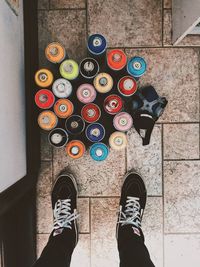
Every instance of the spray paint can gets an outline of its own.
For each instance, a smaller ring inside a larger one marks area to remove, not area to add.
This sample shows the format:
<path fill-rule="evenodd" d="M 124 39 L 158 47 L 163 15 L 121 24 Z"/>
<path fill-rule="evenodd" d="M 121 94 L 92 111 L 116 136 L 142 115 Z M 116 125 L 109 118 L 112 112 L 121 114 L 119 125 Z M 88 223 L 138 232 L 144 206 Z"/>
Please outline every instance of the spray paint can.
<path fill-rule="evenodd" d="M 98 74 L 99 70 L 99 65 L 97 61 L 95 59 L 91 58 L 86 58 L 82 60 L 79 66 L 80 72 L 83 77 L 87 79 L 91 79 L 95 77 Z"/>
<path fill-rule="evenodd" d="M 65 49 L 60 43 L 56 42 L 53 42 L 49 44 L 48 45 L 45 50 L 45 55 L 47 59 L 48 60 L 53 63 L 61 63 L 66 57 L 66 53 Z"/>
<path fill-rule="evenodd" d="M 87 104 L 83 107 L 81 111 L 81 115 L 84 120 L 89 123 L 93 123 L 99 120 L 100 116 L 101 116 L 101 112 L 99 107 L 96 104 L 90 103 L 88 104 Z"/>
<path fill-rule="evenodd" d="M 77 97 L 79 101 L 85 104 L 90 103 L 94 101 L 96 97 L 96 91 L 94 87 L 90 84 L 86 83 L 87 84 L 83 84 L 78 87 L 77 92 Z"/>
<path fill-rule="evenodd" d="M 59 128 L 57 128 L 53 129 L 49 134 L 48 137 L 49 143 L 53 146 L 57 148 L 62 147 L 68 142 L 68 136 L 67 132 L 63 129 Z"/>
<path fill-rule="evenodd" d="M 127 66 L 127 72 L 132 76 L 137 79 L 138 79 L 142 76 L 143 76 L 146 71 L 147 67 L 146 60 L 145 62 L 144 58 L 140 57 L 133 57 L 128 61 Z"/>
<path fill-rule="evenodd" d="M 107 93 L 112 90 L 113 86 L 113 80 L 110 74 L 106 73 L 100 73 L 95 77 L 94 82 L 94 86 L 99 93 Z"/>
<path fill-rule="evenodd" d="M 113 124 L 116 130 L 119 131 L 125 132 L 129 130 L 133 125 L 133 121 L 132 117 L 129 113 L 125 112 L 121 112 L 116 115 L 115 116 L 113 120 Z"/>
<path fill-rule="evenodd" d="M 125 76 L 121 78 L 118 83 L 118 90 L 120 94 L 126 97 L 128 97 L 134 94 L 137 90 L 137 83 L 135 79 L 133 77 L 129 76 Z"/>
<path fill-rule="evenodd" d="M 110 69 L 114 71 L 119 71 L 125 68 L 126 66 L 127 61 L 127 57 L 123 50 L 117 49 L 112 49 L 107 52 L 107 64 Z"/>
<path fill-rule="evenodd" d="M 69 80 L 73 80 L 77 78 L 79 74 L 79 67 L 77 63 L 76 61 L 75 63 L 75 61 L 71 59 L 66 59 L 68 60 L 64 60 L 61 64 L 59 69 L 60 71 L 61 76 L 66 79 Z"/>
<path fill-rule="evenodd" d="M 48 131 L 49 131 L 56 127 L 57 123 L 58 123 L 58 119 L 56 115 L 51 111 L 47 110 L 49 111 L 44 111 L 39 114 L 38 119 L 38 123 L 41 129 Z"/>
<path fill-rule="evenodd" d="M 73 115 L 69 117 L 66 121 L 65 125 L 67 132 L 68 132 L 73 135 L 77 135 L 81 133 L 82 133 L 85 128 L 85 123 L 83 119 L 82 120 L 81 116 L 77 115 Z"/>
<path fill-rule="evenodd" d="M 97 123 L 93 123 L 93 124 L 88 125 L 86 129 L 86 137 L 87 137 L 89 141 L 94 142 L 98 142 L 102 141 L 105 136 L 105 129 L 102 124 Z"/>
<path fill-rule="evenodd" d="M 54 111 L 56 115 L 60 118 L 66 118 L 72 115 L 73 111 L 74 111 L 74 107 L 72 103 L 72 102 L 67 99 L 59 99 L 59 101 L 58 99 L 54 105 Z"/>
<path fill-rule="evenodd" d="M 52 90 L 55 96 L 59 98 L 68 98 L 72 93 L 73 87 L 72 89 L 72 84 L 67 80 L 63 78 L 60 78 L 56 80 L 55 81 L 52 86 Z"/>
<path fill-rule="evenodd" d="M 120 96 L 113 94 L 106 97 L 106 99 L 104 101 L 104 108 L 106 112 L 112 115 L 119 113 L 122 110 L 123 106 L 123 101 Z"/>
<path fill-rule="evenodd" d="M 126 134 L 118 131 L 117 131 L 113 133 L 112 133 L 109 139 L 109 144 L 111 148 L 115 150 L 119 150 L 124 149 L 127 145 L 127 139 Z"/>
<path fill-rule="evenodd" d="M 48 109 L 52 107 L 55 101 L 55 98 L 53 94 L 50 90 L 44 89 L 42 89 L 38 91 L 35 96 L 35 102 L 38 107 L 42 109 Z"/>
<path fill-rule="evenodd" d="M 89 36 L 87 46 L 89 53 L 93 55 L 94 56 L 99 56 L 105 53 L 107 45 L 107 44 L 106 40 L 104 36 L 100 34 L 94 34 Z"/>
<path fill-rule="evenodd" d="M 77 140 L 72 140 L 74 141 L 70 141 L 67 145 L 66 148 L 66 152 L 68 156 L 74 159 L 76 159 L 80 158 L 84 155 L 86 148 L 85 150 L 85 146 L 81 141 Z"/>
<path fill-rule="evenodd" d="M 35 73 L 35 80 L 36 84 L 40 87 L 45 88 L 49 87 L 53 82 L 53 76 L 52 72 L 47 69 L 44 68 L 39 70 Z"/>
<path fill-rule="evenodd" d="M 101 143 L 97 143 L 93 144 L 90 148 L 90 151 L 89 152 L 92 159 L 96 161 L 103 161 L 108 157 L 109 151 L 108 147 L 105 144 Z"/>

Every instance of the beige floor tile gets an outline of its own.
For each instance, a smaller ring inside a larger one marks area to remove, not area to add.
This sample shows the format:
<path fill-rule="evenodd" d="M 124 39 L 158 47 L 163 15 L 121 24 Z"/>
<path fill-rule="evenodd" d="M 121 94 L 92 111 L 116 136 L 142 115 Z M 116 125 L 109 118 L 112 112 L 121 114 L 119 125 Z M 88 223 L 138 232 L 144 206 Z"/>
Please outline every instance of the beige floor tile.
<path fill-rule="evenodd" d="M 54 149 L 54 158 L 53 162 L 54 174 L 54 180 L 57 174 L 63 169 L 69 169 L 75 176 L 77 180 L 79 191 L 79 196 L 119 196 L 120 192 L 122 178 L 125 172 L 125 151 L 116 152 L 111 150 L 110 154 L 106 161 L 102 162 L 96 162 L 90 158 L 87 152 L 82 158 L 77 160 L 73 160 L 68 157 L 63 149 Z"/>
<path fill-rule="evenodd" d="M 184 267 L 192 266 L 193 267 L 199 267 L 200 263 L 200 235 L 166 235 L 165 238 L 165 267 L 179 266 Z"/>
<path fill-rule="evenodd" d="M 45 133 L 41 131 L 41 160 L 52 160 L 52 146 L 49 144 L 48 139 L 48 133 Z"/>
<path fill-rule="evenodd" d="M 115 199 L 101 198 L 99 199 L 91 199 L 91 263 L 92 267 L 100 267 L 105 266 L 114 267 L 118 266 L 119 258 L 117 248 L 117 244 L 115 236 L 115 232 L 117 219 L 117 212 L 119 205 L 119 199 L 117 198 Z"/>
<path fill-rule="evenodd" d="M 85 267 L 90 267 L 90 235 L 88 234 L 80 234 L 79 237 L 79 241 L 74 251 L 72 256 L 71 267 L 80 267 L 78 266 Z"/>
<path fill-rule="evenodd" d="M 66 9 L 75 8 L 85 8 L 85 0 L 50 0 L 50 8 L 53 9 L 61 9 L 68 8 Z"/>
<path fill-rule="evenodd" d="M 199 125 L 197 124 L 167 124 L 165 125 L 164 126 L 164 132 L 163 136 L 164 138 L 164 158 L 167 159 L 198 159 L 199 157 Z"/>
<path fill-rule="evenodd" d="M 161 139 L 161 125 L 156 125 L 153 130 L 151 138 L 150 144 L 146 146 L 142 146 L 142 140 L 138 133 L 133 129 L 128 133 L 128 139 L 129 145 L 127 148 L 127 166 L 128 170 L 134 169 L 140 173 L 144 179 L 145 183 L 146 183 L 148 195 L 162 195 L 162 162 Z"/>
<path fill-rule="evenodd" d="M 40 66 L 51 66 L 51 70 L 53 68 L 52 65 L 45 60 L 44 51 L 47 44 L 53 41 L 61 42 L 64 46 L 70 58 L 72 58 L 76 60 L 80 60 L 82 58 L 86 55 L 86 25 L 85 21 L 86 19 L 86 15 L 84 10 L 54 10 L 56 11 L 50 10 L 52 11 L 38 11 L 38 28 L 39 46 L 39 50 Z"/>
<path fill-rule="evenodd" d="M 179 162 L 174 161 L 172 162 L 164 162 L 164 208 L 165 230 L 166 233 L 193 233 L 200 232 L 200 161 L 185 161 Z"/>
<path fill-rule="evenodd" d="M 88 22 L 89 34 L 98 32 L 104 34 L 108 41 L 108 45 L 112 47 L 121 46 L 131 47 L 136 46 L 152 46 L 161 45 L 162 25 L 162 19 L 161 15 L 162 5 L 162 0 L 151 0 L 143 1 L 145 0 L 128 1 L 114 0 L 108 1 L 98 0 L 88 0 Z M 106 28 L 105 25 L 105 20 L 106 22 Z"/>
<path fill-rule="evenodd" d="M 164 46 L 172 46 L 172 12 L 169 8 L 169 10 L 164 10 L 164 18 L 163 35 L 163 42 Z M 179 46 L 200 46 L 200 36 L 198 35 L 187 35 L 181 42 L 176 45 L 176 47 Z"/>
<path fill-rule="evenodd" d="M 38 0 L 38 9 L 43 9 L 41 10 L 48 9 L 49 9 L 49 0 Z"/>
<path fill-rule="evenodd" d="M 148 197 L 147 200 L 147 204 L 145 209 L 144 216 L 142 222 L 142 228 L 144 233 L 145 239 L 145 243 L 149 251 L 152 260 L 156 267 L 163 267 L 163 210 L 162 197 Z"/>
<path fill-rule="evenodd" d="M 48 241 L 49 237 L 49 234 L 37 234 L 37 258 L 39 258 L 42 252 L 42 251 L 46 245 Z"/>
<path fill-rule="evenodd" d="M 38 197 L 37 200 L 37 233 L 47 233 L 50 234 L 53 228 L 53 214 L 51 204 L 51 200 L 50 196 L 46 196 L 44 197 Z"/>
<path fill-rule="evenodd" d="M 38 177 L 37 188 L 37 193 L 38 197 L 43 196 L 43 197 L 48 196 L 49 196 L 52 188 L 52 162 L 48 161 L 42 161 L 41 164 L 40 172 Z"/>
<path fill-rule="evenodd" d="M 79 216 L 78 220 L 79 228 L 79 232 L 82 233 L 89 233 L 90 231 L 90 223 L 89 206 L 89 198 L 78 198 L 77 207 L 78 212 Z"/>
<path fill-rule="evenodd" d="M 126 50 L 129 57 L 137 55 L 142 56 L 147 60 L 147 73 L 141 78 L 140 83 L 141 85 L 152 84 L 161 96 L 165 96 L 169 101 L 166 109 L 160 119 L 160 122 L 178 122 L 199 121 L 199 68 L 198 70 L 199 62 L 199 50 L 194 48 L 167 48 L 161 49 L 154 48 L 150 49 L 131 49 Z"/>
<path fill-rule="evenodd" d="M 88 234 L 83 234 L 79 235 L 79 241 L 74 251 L 72 256 L 71 267 L 78 267 L 81 263 L 81 267 L 90 267 L 90 235 Z M 47 234 L 38 234 L 37 237 L 37 257 L 39 258 L 43 249 L 46 245 L 48 241 L 49 235 Z"/>

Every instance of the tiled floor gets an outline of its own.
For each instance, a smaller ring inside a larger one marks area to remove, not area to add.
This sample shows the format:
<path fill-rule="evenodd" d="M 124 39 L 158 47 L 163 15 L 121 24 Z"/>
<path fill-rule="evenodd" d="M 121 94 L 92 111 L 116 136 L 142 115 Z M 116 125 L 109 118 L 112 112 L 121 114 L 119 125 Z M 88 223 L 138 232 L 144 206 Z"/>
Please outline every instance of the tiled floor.
<path fill-rule="evenodd" d="M 65 46 L 70 56 L 78 61 L 86 55 L 86 48 L 85 43 L 88 35 L 97 32 L 105 34 L 109 47 L 123 47 L 129 57 L 137 54 L 145 57 L 148 64 L 148 70 L 146 74 L 141 80 L 141 84 L 152 83 L 160 94 L 167 97 L 169 102 L 165 112 L 156 125 L 153 132 L 150 145 L 144 148 L 135 130 L 128 132 L 129 146 L 126 151 L 111 153 L 109 160 L 98 165 L 91 161 L 87 153 L 81 160 L 73 161 L 66 157 L 63 150 L 52 149 L 48 144 L 46 135 L 41 135 L 42 146 L 41 153 L 42 165 L 38 185 L 37 211 L 38 217 L 37 237 L 38 241 L 38 256 L 44 246 L 52 229 L 52 213 L 50 201 L 51 186 L 57 175 L 63 168 L 70 168 L 75 174 L 78 180 L 79 192 L 78 210 L 81 216 L 79 222 L 80 240 L 73 256 L 72 267 L 117 267 L 119 262 L 115 236 L 116 212 L 118 207 L 121 183 L 125 172 L 134 167 L 142 174 L 146 183 L 149 197 L 143 220 L 143 227 L 147 245 L 156 267 L 193 266 L 200 267 L 200 178 L 199 123 L 199 56 L 200 37 L 186 37 L 177 48 L 171 46 L 171 0 L 137 0 L 133 1 L 128 0 L 39 0 L 38 22 L 39 30 L 40 64 L 44 64 L 43 49 L 48 42 L 56 40 L 61 41 Z"/>

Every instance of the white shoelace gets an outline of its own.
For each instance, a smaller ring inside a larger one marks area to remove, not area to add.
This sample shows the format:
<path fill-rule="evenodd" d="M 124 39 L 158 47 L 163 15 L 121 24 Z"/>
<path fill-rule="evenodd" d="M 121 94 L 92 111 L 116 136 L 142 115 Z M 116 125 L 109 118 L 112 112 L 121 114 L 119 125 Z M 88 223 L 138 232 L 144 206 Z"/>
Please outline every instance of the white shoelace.
<path fill-rule="evenodd" d="M 121 212 L 121 215 L 118 222 L 122 224 L 122 226 L 127 225 L 133 225 L 137 227 L 137 228 L 141 227 L 141 218 L 140 207 L 139 198 L 133 197 L 128 196 L 126 201 L 125 210 L 124 212 Z"/>
<path fill-rule="evenodd" d="M 71 222 L 78 218 L 78 214 L 76 212 L 72 213 L 71 212 L 71 199 L 67 199 L 61 200 L 60 199 L 56 202 L 54 210 L 54 230 L 56 230 L 60 228 L 67 228 L 72 229 L 71 224 Z"/>

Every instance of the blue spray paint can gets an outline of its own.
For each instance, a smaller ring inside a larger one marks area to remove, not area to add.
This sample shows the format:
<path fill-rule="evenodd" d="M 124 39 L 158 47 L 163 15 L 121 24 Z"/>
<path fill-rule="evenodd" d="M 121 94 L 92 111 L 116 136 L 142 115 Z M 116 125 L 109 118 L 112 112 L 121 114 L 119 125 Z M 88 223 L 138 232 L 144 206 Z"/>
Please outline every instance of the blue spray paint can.
<path fill-rule="evenodd" d="M 143 76 L 146 71 L 147 67 L 146 60 L 145 62 L 144 58 L 140 57 L 136 56 L 138 57 L 133 57 L 128 61 L 127 66 L 127 72 L 132 76 L 138 80 L 141 76 Z"/>
<path fill-rule="evenodd" d="M 100 142 L 105 136 L 105 129 L 102 124 L 97 123 L 93 123 L 93 124 L 88 125 L 86 129 L 86 137 L 92 142 Z"/>
<path fill-rule="evenodd" d="M 103 161 L 108 157 L 109 151 L 108 147 L 105 144 L 101 143 L 97 143 L 93 144 L 90 148 L 90 155 L 93 160 L 98 161 Z"/>

